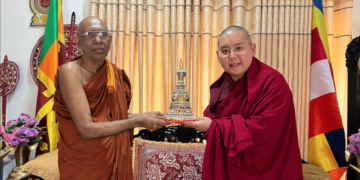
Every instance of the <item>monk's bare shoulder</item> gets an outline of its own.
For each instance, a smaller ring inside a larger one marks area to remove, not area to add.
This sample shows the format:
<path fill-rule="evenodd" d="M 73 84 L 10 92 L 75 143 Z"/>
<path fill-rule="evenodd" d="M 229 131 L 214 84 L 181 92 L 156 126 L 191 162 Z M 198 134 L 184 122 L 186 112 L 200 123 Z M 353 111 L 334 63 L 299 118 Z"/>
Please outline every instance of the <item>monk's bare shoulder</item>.
<path fill-rule="evenodd" d="M 79 65 L 78 65 L 76 61 L 72 61 L 74 62 L 69 62 L 61 66 L 59 71 L 59 75 L 60 89 L 61 87 L 62 86 L 67 86 L 72 84 L 74 85 L 81 84 L 81 69 Z"/>

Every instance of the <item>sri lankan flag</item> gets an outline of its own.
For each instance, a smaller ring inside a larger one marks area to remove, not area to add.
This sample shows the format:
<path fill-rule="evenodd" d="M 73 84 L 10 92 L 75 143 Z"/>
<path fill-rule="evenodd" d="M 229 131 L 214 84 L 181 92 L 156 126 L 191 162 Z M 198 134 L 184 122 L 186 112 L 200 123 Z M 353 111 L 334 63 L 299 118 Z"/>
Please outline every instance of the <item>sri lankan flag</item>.
<path fill-rule="evenodd" d="M 321 0 L 314 0 L 313 7 L 312 32 L 311 72 L 311 89 L 309 133 L 309 163 L 317 166 L 328 172 L 332 177 L 333 180 L 340 169 L 342 173 L 346 170 L 338 168 L 347 166 L 345 159 L 345 139 L 344 130 L 338 105 L 332 68 L 326 28 L 324 14 Z"/>
<path fill-rule="evenodd" d="M 39 81 L 39 86 L 37 102 L 36 109 L 36 118 L 40 120 L 40 127 L 46 127 L 47 135 L 43 136 L 43 145 L 37 149 L 36 155 L 40 155 L 57 149 L 58 138 L 59 140 L 58 134 L 57 125 L 55 117 L 55 112 L 52 110 L 54 102 L 53 96 L 55 92 L 54 80 L 57 70 L 58 66 L 66 62 L 65 45 L 64 30 L 62 12 L 62 7 L 61 0 L 51 0 L 50 2 L 47 21 L 44 36 L 40 59 L 38 68 L 37 77 Z"/>

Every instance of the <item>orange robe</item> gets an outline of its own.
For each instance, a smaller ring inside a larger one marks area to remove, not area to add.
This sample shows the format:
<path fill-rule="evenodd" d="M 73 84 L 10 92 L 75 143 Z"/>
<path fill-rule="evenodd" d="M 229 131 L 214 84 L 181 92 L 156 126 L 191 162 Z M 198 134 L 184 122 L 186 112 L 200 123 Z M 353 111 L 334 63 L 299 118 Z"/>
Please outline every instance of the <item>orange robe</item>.
<path fill-rule="evenodd" d="M 126 131 L 118 135 L 88 140 L 82 139 L 77 130 L 66 106 L 60 89 L 57 74 L 55 80 L 56 91 L 54 97 L 54 109 L 56 113 L 56 118 L 59 123 L 60 140 L 59 145 L 59 158 L 58 160 L 61 179 L 71 180 L 72 179 L 76 180 L 85 179 L 87 180 L 94 179 L 118 180 L 116 179 L 126 180 L 133 179 L 133 174 L 131 162 L 131 149 L 130 145 L 133 138 L 133 130 Z M 125 72 L 113 65 L 115 80 L 116 92 L 108 94 L 107 83 L 107 65 L 105 64 L 83 87 L 90 106 L 91 116 L 94 122 L 109 122 L 115 120 L 127 119 L 128 115 L 127 111 L 131 100 L 130 82 Z"/>

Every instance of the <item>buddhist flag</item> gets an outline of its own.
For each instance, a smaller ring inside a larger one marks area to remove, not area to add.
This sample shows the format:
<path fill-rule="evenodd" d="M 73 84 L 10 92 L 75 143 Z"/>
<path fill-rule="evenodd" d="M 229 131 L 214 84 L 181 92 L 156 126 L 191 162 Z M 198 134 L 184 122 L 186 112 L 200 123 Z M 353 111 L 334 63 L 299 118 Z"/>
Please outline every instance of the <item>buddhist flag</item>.
<path fill-rule="evenodd" d="M 36 154 L 40 155 L 57 149 L 57 145 L 59 137 L 58 136 L 57 124 L 55 118 L 55 112 L 52 110 L 54 102 L 53 96 L 55 92 L 55 88 L 54 81 L 58 66 L 66 62 L 64 30 L 62 14 L 62 7 L 61 0 L 51 0 L 50 2 L 47 21 L 44 36 L 40 59 L 38 68 L 37 77 L 39 81 L 39 86 L 37 102 L 36 109 L 36 118 L 40 120 L 40 127 L 46 127 L 47 135 L 43 136 L 43 140 L 44 142 L 42 146 L 38 147 Z"/>
<path fill-rule="evenodd" d="M 311 72 L 311 89 L 309 133 L 309 163 L 315 165 L 332 174 L 331 170 L 337 169 L 340 167 L 348 166 L 345 160 L 345 139 L 344 130 L 338 105 L 332 68 L 330 55 L 323 9 L 321 0 L 314 0 L 313 7 L 312 32 Z"/>

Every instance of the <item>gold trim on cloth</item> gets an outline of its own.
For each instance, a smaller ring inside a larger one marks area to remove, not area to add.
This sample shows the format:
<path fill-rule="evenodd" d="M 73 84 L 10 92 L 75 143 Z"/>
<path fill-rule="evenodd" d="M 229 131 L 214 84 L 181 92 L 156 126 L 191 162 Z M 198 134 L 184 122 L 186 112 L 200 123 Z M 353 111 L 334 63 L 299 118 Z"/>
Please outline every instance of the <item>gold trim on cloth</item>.
<path fill-rule="evenodd" d="M 139 138 L 135 138 L 133 142 L 133 154 L 132 163 L 134 175 L 134 179 L 141 179 L 141 176 L 143 176 L 142 172 L 146 167 L 145 161 L 146 159 L 150 159 L 149 157 L 153 156 L 156 154 L 163 153 L 184 154 L 199 155 L 203 156 L 205 151 L 206 144 L 204 143 L 176 143 L 160 142 L 144 140 Z"/>

